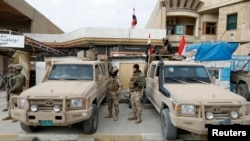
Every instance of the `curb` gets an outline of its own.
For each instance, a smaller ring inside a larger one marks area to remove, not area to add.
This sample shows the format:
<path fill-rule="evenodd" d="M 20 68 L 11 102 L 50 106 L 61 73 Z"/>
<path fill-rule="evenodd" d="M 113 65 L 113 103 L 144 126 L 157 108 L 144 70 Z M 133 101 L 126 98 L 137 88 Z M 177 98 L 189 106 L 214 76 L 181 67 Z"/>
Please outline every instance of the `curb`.
<path fill-rule="evenodd" d="M 166 140 L 162 139 L 161 134 L 146 133 L 130 134 L 115 134 L 103 133 L 90 135 L 82 134 L 68 134 L 70 135 L 62 134 L 10 134 L 0 133 L 0 141 L 46 141 L 72 141 L 164 141 Z M 181 140 L 176 140 L 179 141 Z"/>
<path fill-rule="evenodd" d="M 6 133 L 0 133 L 0 141 L 5 141 L 16 140 L 18 136 L 18 134 Z"/>

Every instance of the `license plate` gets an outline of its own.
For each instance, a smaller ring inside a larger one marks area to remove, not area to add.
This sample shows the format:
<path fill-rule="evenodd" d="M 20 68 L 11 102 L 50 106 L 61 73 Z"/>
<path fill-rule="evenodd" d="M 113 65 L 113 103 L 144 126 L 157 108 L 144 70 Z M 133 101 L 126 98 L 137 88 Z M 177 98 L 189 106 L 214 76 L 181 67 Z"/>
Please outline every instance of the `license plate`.
<path fill-rule="evenodd" d="M 39 122 L 41 126 L 53 126 L 53 121 L 51 120 L 40 120 Z"/>

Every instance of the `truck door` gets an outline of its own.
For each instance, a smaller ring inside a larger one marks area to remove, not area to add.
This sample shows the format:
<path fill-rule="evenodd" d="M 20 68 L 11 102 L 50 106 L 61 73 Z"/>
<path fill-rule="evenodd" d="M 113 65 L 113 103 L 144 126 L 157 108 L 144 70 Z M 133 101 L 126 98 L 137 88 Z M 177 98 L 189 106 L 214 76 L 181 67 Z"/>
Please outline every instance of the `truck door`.
<path fill-rule="evenodd" d="M 106 83 L 104 82 L 105 78 L 103 74 L 103 73 L 100 63 L 99 65 L 95 65 L 95 70 L 96 82 L 97 86 L 96 90 L 97 92 L 97 96 L 98 104 L 100 104 L 102 99 L 104 98 L 105 94 L 105 88 L 104 90 Z"/>
<path fill-rule="evenodd" d="M 153 88 L 153 94 L 154 92 L 153 98 L 157 107 L 157 110 L 159 110 L 161 106 L 161 103 L 162 99 L 161 101 L 162 95 L 159 91 L 159 79 L 158 81 L 159 77 L 159 66 L 157 66 L 155 70 L 153 82 L 152 86 Z"/>

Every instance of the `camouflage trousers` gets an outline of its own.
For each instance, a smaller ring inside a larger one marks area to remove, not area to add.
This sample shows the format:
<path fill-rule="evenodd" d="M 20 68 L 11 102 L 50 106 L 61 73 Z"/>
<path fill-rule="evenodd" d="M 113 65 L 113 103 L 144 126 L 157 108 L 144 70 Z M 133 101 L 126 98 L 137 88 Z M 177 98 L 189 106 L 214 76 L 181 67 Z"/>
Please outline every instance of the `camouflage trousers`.
<path fill-rule="evenodd" d="M 130 99 L 133 113 L 137 113 L 137 114 L 141 115 L 142 111 L 141 100 L 140 102 L 142 95 L 141 91 L 133 91 L 135 92 L 131 92 L 131 96 Z"/>
<path fill-rule="evenodd" d="M 111 115 L 113 112 L 113 107 L 116 115 L 119 114 L 119 93 L 117 96 L 115 92 L 110 92 L 107 94 L 107 98 L 108 110 Z"/>
<path fill-rule="evenodd" d="M 9 103 L 8 111 L 8 115 L 11 116 L 11 110 L 10 112 L 11 106 L 11 98 L 14 96 L 18 96 L 20 94 L 15 94 L 9 93 L 9 98 L 8 105 Z M 15 104 L 15 106 L 16 106 L 16 105 Z"/>
<path fill-rule="evenodd" d="M 8 93 L 9 89 L 7 89 L 6 92 L 6 97 L 7 107 L 8 109 L 8 105 L 10 98 L 10 94 Z"/>

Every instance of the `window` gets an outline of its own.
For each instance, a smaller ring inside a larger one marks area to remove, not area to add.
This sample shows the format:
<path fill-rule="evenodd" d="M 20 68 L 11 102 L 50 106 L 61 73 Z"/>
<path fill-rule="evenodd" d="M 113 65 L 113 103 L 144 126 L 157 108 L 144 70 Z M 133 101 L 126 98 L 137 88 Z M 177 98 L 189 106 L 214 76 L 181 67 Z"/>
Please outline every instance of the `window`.
<path fill-rule="evenodd" d="M 214 77 L 215 79 L 219 79 L 219 68 L 208 68 L 208 71 L 211 77 Z"/>
<path fill-rule="evenodd" d="M 51 71 L 48 79 L 51 80 L 93 80 L 93 70 L 92 65 L 87 65 L 69 64 L 55 64 L 52 69 Z"/>
<path fill-rule="evenodd" d="M 175 29 L 176 33 L 174 34 L 178 35 L 180 35 L 184 34 L 184 26 L 182 25 L 177 25 L 176 27 L 176 31 Z"/>
<path fill-rule="evenodd" d="M 175 25 L 168 25 L 167 28 L 167 35 L 171 35 L 175 34 Z"/>
<path fill-rule="evenodd" d="M 181 83 L 185 82 L 190 83 L 198 83 L 205 82 L 210 83 L 211 81 L 209 76 L 205 68 L 206 67 L 200 66 L 165 66 L 164 71 L 164 78 L 166 83 Z"/>
<path fill-rule="evenodd" d="M 192 25 L 186 25 L 186 35 L 193 35 L 194 31 L 194 26 Z"/>
<path fill-rule="evenodd" d="M 237 29 L 237 13 L 229 15 L 227 15 L 227 25 L 226 29 L 228 30 L 232 30 Z"/>
<path fill-rule="evenodd" d="M 215 35 L 216 33 L 216 23 L 214 22 L 203 22 L 203 32 L 202 30 L 203 34 L 211 34 Z"/>

